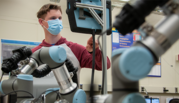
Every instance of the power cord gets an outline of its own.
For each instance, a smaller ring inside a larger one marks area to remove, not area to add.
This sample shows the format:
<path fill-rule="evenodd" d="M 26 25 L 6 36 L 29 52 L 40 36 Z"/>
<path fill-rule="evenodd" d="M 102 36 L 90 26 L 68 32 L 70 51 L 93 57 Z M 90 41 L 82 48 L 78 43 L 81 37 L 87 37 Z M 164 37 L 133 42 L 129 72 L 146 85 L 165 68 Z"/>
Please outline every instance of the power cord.
<path fill-rule="evenodd" d="M 43 94 L 46 92 L 50 91 L 55 92 L 56 92 L 57 96 L 56 97 L 56 101 L 59 97 L 60 100 L 60 96 L 58 92 L 56 91 L 58 90 L 47 90 L 43 92 L 39 95 L 39 97 L 33 100 L 33 102 L 37 102 L 40 98 L 42 95 Z"/>
<path fill-rule="evenodd" d="M 95 61 L 95 31 L 94 29 L 92 34 L 93 38 L 93 54 L 92 67 L 92 73 L 91 80 L 90 91 L 91 103 L 94 103 L 93 98 L 94 93 L 93 95 L 94 80 L 94 75 Z M 99 40 L 101 36 L 102 35 L 106 33 L 107 32 L 112 29 L 112 25 L 109 29 L 101 33 L 99 37 L 98 35 L 98 42 L 101 50 L 103 62 L 104 65 L 104 54 L 103 54 L 101 45 L 99 41 Z M 103 78 L 103 82 L 102 85 L 103 83 L 102 87 L 105 87 L 103 86 L 104 84 L 104 80 Z M 104 79 L 104 74 L 103 77 Z M 102 91 L 103 93 L 103 88 Z"/>
<path fill-rule="evenodd" d="M 31 95 L 31 98 L 35 98 L 34 97 L 30 92 L 22 90 L 14 90 L 14 84 L 17 79 L 16 78 L 13 82 L 12 87 L 13 91 L 8 93 L 3 96 L 4 97 L 12 93 L 16 93 L 17 96 L 17 92 L 23 92 L 27 93 Z M 1 80 L 0 78 L 0 83 L 1 83 L 4 73 L 2 70 Z"/>
<path fill-rule="evenodd" d="M 92 66 L 92 73 L 91 80 L 90 91 L 91 103 L 95 103 L 93 101 L 93 94 L 94 96 L 93 92 L 94 78 L 95 62 L 95 31 L 94 29 L 92 33 L 93 41 L 93 53 Z"/>
<path fill-rule="evenodd" d="M 29 94 L 30 96 L 31 94 L 31 98 L 34 98 L 34 96 L 29 92 L 22 90 L 16 90 L 12 92 L 10 92 L 8 93 L 3 96 L 4 97 L 12 93 L 16 93 L 17 95 L 17 92 L 24 92 Z"/>
<path fill-rule="evenodd" d="M 112 25 L 109 29 L 101 33 L 98 37 L 98 43 L 101 51 L 103 64 L 104 64 L 104 58 L 105 58 L 103 53 L 101 44 L 100 43 L 100 37 L 113 28 L 113 27 Z M 104 80 L 104 75 L 103 73 L 102 84 L 102 91 L 101 91 L 103 95 Z"/>

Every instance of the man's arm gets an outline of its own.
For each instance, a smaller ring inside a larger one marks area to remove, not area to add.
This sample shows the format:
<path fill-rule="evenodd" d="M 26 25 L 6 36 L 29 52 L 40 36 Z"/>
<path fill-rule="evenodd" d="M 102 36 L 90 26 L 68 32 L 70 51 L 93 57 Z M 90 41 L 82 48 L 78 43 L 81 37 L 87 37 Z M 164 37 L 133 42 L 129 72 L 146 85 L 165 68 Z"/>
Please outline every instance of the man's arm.
<path fill-rule="evenodd" d="M 96 49 L 95 56 L 95 63 L 97 63 L 97 65 L 95 65 L 95 68 L 98 70 L 102 70 L 102 61 L 101 57 L 102 59 L 102 54 L 100 50 L 99 49 L 99 45 L 97 39 L 95 42 L 95 51 Z M 86 49 L 88 52 L 93 52 L 93 45 L 94 47 L 93 41 L 93 37 L 91 36 L 88 40 L 87 42 Z M 108 70 L 110 67 L 110 62 L 108 56 L 107 58 L 107 66 Z M 85 50 L 84 53 L 84 55 L 87 55 L 88 54 Z"/>
<path fill-rule="evenodd" d="M 81 67 L 92 68 L 92 61 L 93 55 L 89 53 L 85 48 L 81 55 L 81 59 L 80 63 Z M 95 69 L 98 70 L 102 70 L 102 54 L 100 50 L 99 49 L 98 47 L 95 52 Z M 111 68 L 110 67 L 110 61 L 108 57 L 107 58 L 107 69 Z"/>
<path fill-rule="evenodd" d="M 66 42 L 66 43 L 70 48 L 77 58 L 80 63 L 80 65 L 81 67 L 92 68 L 92 64 L 93 54 L 89 52 L 93 52 L 93 41 L 92 37 L 90 38 L 89 38 L 87 42 L 87 46 L 85 47 L 76 43 L 70 42 Z M 102 54 L 100 50 L 99 51 L 99 46 L 97 40 L 95 43 L 96 52 L 95 50 L 95 69 L 98 70 L 102 70 Z M 111 68 L 110 67 L 110 61 L 108 57 L 106 57 L 107 59 L 107 69 Z"/>
<path fill-rule="evenodd" d="M 75 43 L 70 42 L 66 44 L 71 48 L 72 51 L 75 55 L 80 63 L 80 65 L 83 69 L 83 67 L 89 68 L 92 68 L 92 60 L 93 56 L 91 52 L 90 54 L 85 47 L 76 43 Z M 95 57 L 95 69 L 98 70 L 102 70 L 102 55 L 100 50 L 98 49 L 100 48 L 96 48 Z M 107 58 L 107 67 L 109 70 L 110 66 L 110 61 L 108 57 Z"/>

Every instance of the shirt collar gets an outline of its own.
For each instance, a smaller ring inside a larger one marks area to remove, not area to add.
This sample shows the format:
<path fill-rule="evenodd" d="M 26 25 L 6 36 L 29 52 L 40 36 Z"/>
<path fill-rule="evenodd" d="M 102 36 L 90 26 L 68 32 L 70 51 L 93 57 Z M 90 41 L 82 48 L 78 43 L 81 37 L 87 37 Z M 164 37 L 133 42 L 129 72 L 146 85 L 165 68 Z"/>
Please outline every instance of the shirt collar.
<path fill-rule="evenodd" d="M 61 36 L 60 40 L 58 40 L 55 44 L 55 45 L 59 45 L 65 43 L 66 42 L 66 38 L 64 38 Z M 49 47 L 53 45 L 48 43 L 45 41 L 45 38 L 40 45 L 41 46 Z"/>

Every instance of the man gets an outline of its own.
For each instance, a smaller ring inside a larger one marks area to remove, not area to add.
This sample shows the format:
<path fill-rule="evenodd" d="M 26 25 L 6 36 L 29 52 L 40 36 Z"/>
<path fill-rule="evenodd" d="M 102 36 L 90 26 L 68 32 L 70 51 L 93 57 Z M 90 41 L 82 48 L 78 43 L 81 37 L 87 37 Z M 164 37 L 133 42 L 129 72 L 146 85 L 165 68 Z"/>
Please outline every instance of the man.
<path fill-rule="evenodd" d="M 45 38 L 40 45 L 32 49 L 32 52 L 34 52 L 42 47 L 49 47 L 53 45 L 58 45 L 65 44 L 70 48 L 72 52 L 75 56 L 79 62 L 81 68 L 85 67 L 88 68 L 92 68 L 92 57 L 93 45 L 93 41 L 92 37 L 87 41 L 87 45 L 86 48 L 83 46 L 76 43 L 71 42 L 66 40 L 65 38 L 61 36 L 60 32 L 63 28 L 62 21 L 62 11 L 60 6 L 52 4 L 47 4 L 43 6 L 42 6 L 40 10 L 38 11 L 37 15 L 39 23 L 42 27 L 44 29 L 45 37 Z M 102 57 L 100 49 L 99 51 L 99 46 L 96 40 L 95 47 L 96 51 L 95 56 L 96 56 L 95 61 L 95 69 L 98 70 L 102 70 Z M 108 57 L 107 59 L 107 67 L 109 70 L 110 66 L 110 61 Z"/>

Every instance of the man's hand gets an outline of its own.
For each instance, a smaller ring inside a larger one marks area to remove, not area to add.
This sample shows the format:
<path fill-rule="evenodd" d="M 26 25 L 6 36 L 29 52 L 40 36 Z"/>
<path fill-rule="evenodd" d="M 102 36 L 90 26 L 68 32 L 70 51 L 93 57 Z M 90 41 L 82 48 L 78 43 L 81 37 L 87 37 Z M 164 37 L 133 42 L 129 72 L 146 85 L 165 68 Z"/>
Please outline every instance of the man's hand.
<path fill-rule="evenodd" d="M 86 50 L 89 52 L 93 52 L 93 39 L 94 38 L 90 37 L 87 42 Z M 97 39 L 95 42 L 95 49 L 99 48 L 99 45 Z"/>

